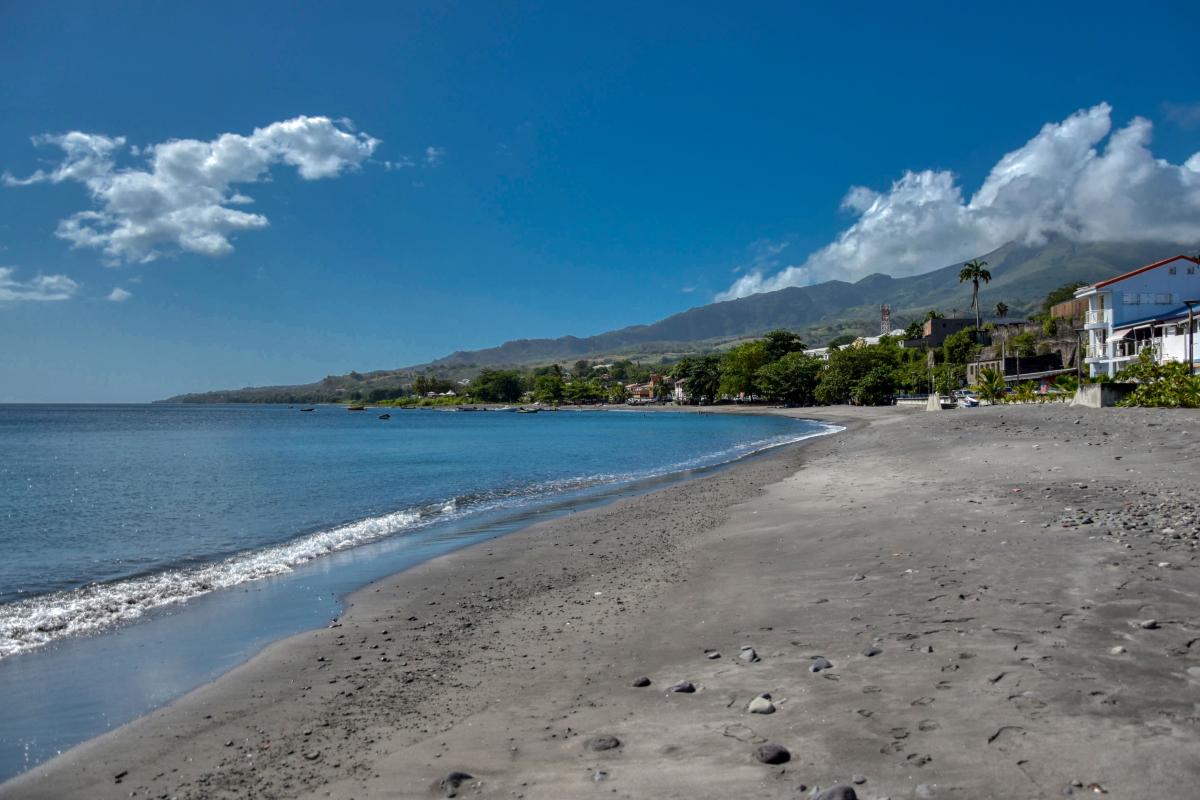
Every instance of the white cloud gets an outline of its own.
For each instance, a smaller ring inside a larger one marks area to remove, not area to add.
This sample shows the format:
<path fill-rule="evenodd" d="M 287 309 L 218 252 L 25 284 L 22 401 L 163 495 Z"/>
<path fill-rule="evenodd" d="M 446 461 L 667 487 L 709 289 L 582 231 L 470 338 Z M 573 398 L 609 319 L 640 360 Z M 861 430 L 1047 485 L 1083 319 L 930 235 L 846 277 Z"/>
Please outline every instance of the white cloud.
<path fill-rule="evenodd" d="M 1011 241 L 1035 244 L 1055 233 L 1077 241 L 1154 240 L 1193 244 L 1200 239 L 1200 152 L 1179 166 L 1154 157 L 1149 148 L 1152 124 L 1139 117 L 1112 133 L 1111 107 L 1104 103 L 1079 111 L 1059 123 L 1047 123 L 1035 137 L 1002 158 L 968 202 L 951 171 L 907 172 L 884 193 L 858 186 L 850 188 L 841 207 L 858 218 L 830 244 L 808 255 L 804 262 L 779 269 L 751 269 L 716 298 L 722 300 L 837 278 L 853 281 L 878 271 L 896 276 L 917 274 L 978 256 Z"/>
<path fill-rule="evenodd" d="M 125 301 L 132 297 L 132 293 L 120 287 L 115 287 L 106 298 L 107 300 L 120 303 Z"/>
<path fill-rule="evenodd" d="M 76 294 L 80 286 L 77 282 L 64 275 L 39 275 L 27 281 L 18 281 L 15 277 L 15 269 L 10 267 L 0 267 L 0 302 L 19 301 L 58 301 L 70 299 Z"/>
<path fill-rule="evenodd" d="M 236 184 L 250 184 L 269 179 L 269 168 L 280 163 L 293 166 L 306 181 L 332 177 L 361 166 L 381 142 L 324 117 L 300 117 L 255 129 L 249 136 L 227 133 L 207 142 L 193 139 L 174 140 L 131 150 L 145 158 L 145 169 L 118 167 L 115 156 L 125 149 L 125 139 L 78 132 L 34 138 L 35 144 L 54 144 L 63 150 L 66 158 L 52 171 L 39 170 L 25 179 L 4 174 L 4 182 L 10 186 L 75 181 L 85 184 L 96 208 L 76 213 L 60 222 L 56 234 L 76 246 L 100 249 L 114 262 L 149 262 L 175 248 L 208 256 L 222 256 L 232 251 L 231 235 L 268 226 L 267 217 L 230 207 L 251 204 L 253 199 L 231 188 Z"/>
<path fill-rule="evenodd" d="M 445 156 L 445 148 L 430 146 L 425 149 L 423 164 L 428 167 L 438 166 L 443 160 Z"/>

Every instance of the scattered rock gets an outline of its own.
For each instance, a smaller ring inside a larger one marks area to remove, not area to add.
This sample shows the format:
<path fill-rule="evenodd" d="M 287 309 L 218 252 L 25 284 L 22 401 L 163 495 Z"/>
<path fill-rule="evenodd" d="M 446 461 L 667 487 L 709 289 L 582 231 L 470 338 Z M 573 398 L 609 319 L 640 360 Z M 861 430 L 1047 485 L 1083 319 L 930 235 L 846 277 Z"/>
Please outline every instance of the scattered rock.
<path fill-rule="evenodd" d="M 706 653 L 705 657 L 710 660 L 715 660 L 721 657 L 720 653 L 716 651 L 710 651 Z"/>
<path fill-rule="evenodd" d="M 1118 645 L 1110 648 L 1109 653 L 1112 655 L 1121 655 L 1126 653 L 1126 648 L 1122 646 Z"/>
<path fill-rule="evenodd" d="M 883 652 L 877 646 L 871 645 L 866 648 L 862 651 L 862 655 L 869 658 L 877 655 Z"/>
<path fill-rule="evenodd" d="M 866 576 L 862 574 L 856 574 L 851 578 L 851 582 L 857 582 L 865 580 Z"/>
<path fill-rule="evenodd" d="M 669 687 L 668 691 L 675 693 L 694 693 L 696 690 L 695 686 L 689 681 L 683 681 Z"/>
<path fill-rule="evenodd" d="M 852 777 L 852 783 L 856 785 L 861 785 L 866 783 L 867 779 L 866 777 L 860 774 L 857 774 Z"/>
<path fill-rule="evenodd" d="M 1161 627 L 1158 621 L 1154 619 L 1148 619 L 1140 622 L 1140 628 L 1147 630 L 1155 630 Z"/>
<path fill-rule="evenodd" d="M 600 770 L 595 772 L 592 778 L 594 782 L 600 782 L 606 780 L 608 777 L 608 771 Z"/>
<path fill-rule="evenodd" d="M 757 760 L 762 763 L 774 765 L 783 764 L 790 760 L 791 754 L 787 749 L 779 745 L 769 743 L 760 746 L 755 750 L 754 755 Z"/>
<path fill-rule="evenodd" d="M 124 778 L 128 775 L 128 770 L 122 770 L 114 775 L 114 783 L 121 783 Z"/>
<path fill-rule="evenodd" d="M 754 647 L 750 646 L 744 646 L 741 650 L 739 657 L 740 660 L 746 663 L 755 663 L 761 660 Z"/>
<path fill-rule="evenodd" d="M 851 786 L 843 785 L 836 785 L 817 795 L 816 800 L 859 800 L 855 791 Z"/>
<path fill-rule="evenodd" d="M 632 683 L 632 686 L 638 688 L 645 687 L 651 685 L 651 680 L 647 677 L 644 676 L 636 678 Z"/>
<path fill-rule="evenodd" d="M 812 662 L 809 667 L 809 672 L 816 673 L 829 669 L 833 667 L 832 663 L 822 656 L 817 656 Z"/>
<path fill-rule="evenodd" d="M 453 771 L 440 781 L 439 785 L 443 792 L 445 797 L 452 798 L 457 796 L 459 788 L 465 782 L 473 779 L 473 776 L 467 773 L 458 771 Z"/>
<path fill-rule="evenodd" d="M 601 735 L 590 738 L 585 745 L 590 750 L 600 752 L 615 749 L 621 746 L 621 741 L 614 736 L 608 735 Z"/>
<path fill-rule="evenodd" d="M 775 712 L 776 708 L 771 700 L 769 695 L 764 694 L 756 697 L 750 701 L 747 709 L 750 713 L 759 714 L 771 714 Z"/>

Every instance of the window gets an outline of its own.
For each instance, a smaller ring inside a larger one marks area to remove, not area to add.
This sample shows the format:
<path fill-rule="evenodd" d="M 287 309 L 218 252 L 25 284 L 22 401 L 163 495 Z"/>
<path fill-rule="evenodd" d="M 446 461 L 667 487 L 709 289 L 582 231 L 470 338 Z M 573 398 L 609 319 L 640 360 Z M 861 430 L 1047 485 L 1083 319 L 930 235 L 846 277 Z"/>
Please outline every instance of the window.
<path fill-rule="evenodd" d="M 1176 275 L 1177 273 L 1177 269 L 1175 266 L 1171 266 L 1170 268 L 1169 266 L 1169 274 L 1172 275 Z"/>
<path fill-rule="evenodd" d="M 1157 293 L 1155 296 L 1155 303 L 1161 305 L 1173 304 L 1173 295 L 1169 293 Z"/>
<path fill-rule="evenodd" d="M 1194 266 L 1188 266 L 1186 269 L 1186 273 L 1189 275 L 1194 275 L 1196 272 L 1196 267 Z"/>
<path fill-rule="evenodd" d="M 1137 293 L 1125 292 L 1123 295 L 1123 302 L 1127 305 L 1137 305 L 1140 301 Z"/>

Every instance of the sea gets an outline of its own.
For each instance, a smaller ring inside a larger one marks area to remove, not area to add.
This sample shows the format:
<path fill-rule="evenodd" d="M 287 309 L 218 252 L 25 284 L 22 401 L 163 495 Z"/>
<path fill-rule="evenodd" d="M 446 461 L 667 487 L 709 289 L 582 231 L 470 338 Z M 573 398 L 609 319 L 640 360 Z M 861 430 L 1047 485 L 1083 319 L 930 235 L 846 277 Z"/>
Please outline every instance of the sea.
<path fill-rule="evenodd" d="M 0 656 L 0 781 L 161 706 L 247 660 L 271 641 L 327 624 L 340 613 L 342 597 L 370 582 L 463 546 L 507 533 L 548 517 L 669 484 L 778 446 L 837 429 L 821 423 L 778 416 L 621 411 L 519 413 L 381 408 L 351 413 L 341 406 L 151 405 L 0 405 Z"/>

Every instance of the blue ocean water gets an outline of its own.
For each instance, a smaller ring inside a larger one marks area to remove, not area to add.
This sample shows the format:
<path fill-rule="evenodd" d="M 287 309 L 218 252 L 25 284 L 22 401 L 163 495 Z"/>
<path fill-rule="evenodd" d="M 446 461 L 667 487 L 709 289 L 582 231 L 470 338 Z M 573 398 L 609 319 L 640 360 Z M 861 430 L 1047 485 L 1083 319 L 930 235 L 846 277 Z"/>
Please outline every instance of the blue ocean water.
<path fill-rule="evenodd" d="M 391 420 L 327 405 L 309 413 L 285 406 L 0 406 L 0 575 L 0 732 L 0 779 L 11 776 L 64 749 L 163 704 L 239 663 L 274 639 L 323 624 L 338 612 L 339 597 L 373 580 L 452 549 L 523 526 L 532 518 L 641 488 L 827 430 L 816 423 L 777 417 L 617 412 L 468 413 L 427 410 L 391 410 Z"/>

